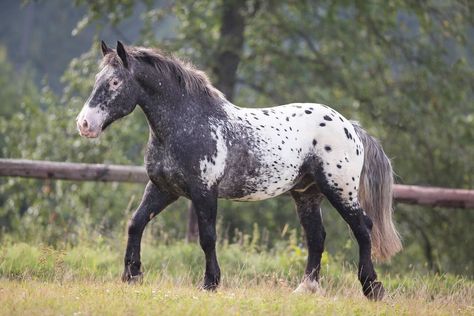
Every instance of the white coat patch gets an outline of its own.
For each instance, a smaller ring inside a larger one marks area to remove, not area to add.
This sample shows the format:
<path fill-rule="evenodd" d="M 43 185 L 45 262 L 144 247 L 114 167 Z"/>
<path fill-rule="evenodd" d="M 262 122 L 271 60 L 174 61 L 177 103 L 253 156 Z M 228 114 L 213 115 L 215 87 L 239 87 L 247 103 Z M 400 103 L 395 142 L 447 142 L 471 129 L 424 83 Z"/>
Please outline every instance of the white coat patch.
<path fill-rule="evenodd" d="M 226 166 L 226 161 L 228 150 L 222 133 L 222 129 L 219 125 L 218 127 L 210 125 L 214 128 L 212 133 L 213 138 L 216 142 L 216 151 L 215 155 L 211 157 L 207 156 L 202 160 L 200 162 L 201 179 L 204 184 L 209 188 L 213 186 L 220 178 L 223 174 Z"/>
<path fill-rule="evenodd" d="M 254 188 L 254 192 L 246 196 L 235 199 L 244 201 L 261 200 L 273 197 L 290 190 L 298 181 L 300 168 L 308 157 L 318 157 L 322 164 L 322 170 L 328 182 L 348 204 L 356 203 L 359 183 L 359 178 L 363 164 L 363 146 L 353 127 L 352 123 L 334 110 L 324 105 L 311 103 L 297 103 L 267 108 L 240 108 L 228 102 L 224 108 L 230 120 L 242 126 L 251 131 L 256 143 L 254 150 L 261 159 L 261 164 L 258 178 L 248 179 L 246 183 Z"/>

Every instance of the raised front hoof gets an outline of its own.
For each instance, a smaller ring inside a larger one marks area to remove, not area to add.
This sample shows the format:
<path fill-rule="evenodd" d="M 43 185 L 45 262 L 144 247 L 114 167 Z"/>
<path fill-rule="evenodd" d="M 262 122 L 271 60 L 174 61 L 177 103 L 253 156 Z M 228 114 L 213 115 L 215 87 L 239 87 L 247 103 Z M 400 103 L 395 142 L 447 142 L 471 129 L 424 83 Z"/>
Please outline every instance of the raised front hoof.
<path fill-rule="evenodd" d="M 122 282 L 130 284 L 142 284 L 143 282 L 143 274 L 144 273 L 140 272 L 136 275 L 131 275 L 130 271 L 124 271 L 124 273 L 122 275 Z"/>
<path fill-rule="evenodd" d="M 379 301 L 383 299 L 385 292 L 384 288 L 381 282 L 376 281 L 369 283 L 369 286 L 365 287 L 364 288 L 364 295 L 370 300 L 375 301 Z"/>

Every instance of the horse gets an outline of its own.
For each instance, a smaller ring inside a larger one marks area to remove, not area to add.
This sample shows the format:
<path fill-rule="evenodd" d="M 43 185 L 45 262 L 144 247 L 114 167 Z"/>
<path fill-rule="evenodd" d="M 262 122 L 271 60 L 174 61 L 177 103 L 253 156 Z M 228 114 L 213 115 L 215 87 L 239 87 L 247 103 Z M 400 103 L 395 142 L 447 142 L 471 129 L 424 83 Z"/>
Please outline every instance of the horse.
<path fill-rule="evenodd" d="M 131 113 L 138 105 L 145 114 L 149 127 L 149 136 L 144 162 L 149 179 L 141 201 L 128 223 L 128 237 L 124 260 L 123 282 L 133 283 L 142 278 L 140 251 L 142 234 L 148 222 L 179 197 L 189 198 L 194 206 L 198 222 L 200 245 L 205 255 L 205 272 L 201 289 L 215 291 L 220 281 L 220 270 L 216 253 L 216 218 L 218 198 L 240 201 L 256 201 L 270 198 L 289 192 L 295 202 L 298 216 L 305 233 L 308 252 L 306 268 L 301 282 L 294 292 L 319 292 L 320 267 L 326 234 L 323 226 L 320 205 L 325 197 L 349 225 L 359 245 L 358 277 L 364 295 L 370 300 L 381 300 L 385 291 L 374 269 L 372 258 L 387 260 L 402 248 L 399 235 L 392 220 L 392 197 L 393 173 L 391 164 L 378 141 L 355 122 L 350 121 L 329 106 L 313 103 L 296 103 L 265 108 L 251 108 L 239 107 L 229 102 L 221 92 L 212 85 L 206 74 L 183 60 L 155 49 L 123 45 L 119 40 L 114 50 L 101 41 L 103 58 L 92 92 L 75 120 L 80 135 L 90 138 L 98 137 L 111 123 Z"/>

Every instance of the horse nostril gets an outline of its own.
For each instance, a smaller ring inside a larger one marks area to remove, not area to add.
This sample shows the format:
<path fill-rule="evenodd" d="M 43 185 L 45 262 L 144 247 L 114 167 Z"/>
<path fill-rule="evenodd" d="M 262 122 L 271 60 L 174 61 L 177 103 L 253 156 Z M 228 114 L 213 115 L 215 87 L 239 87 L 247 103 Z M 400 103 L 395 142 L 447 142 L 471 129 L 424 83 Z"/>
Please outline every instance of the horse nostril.
<path fill-rule="evenodd" d="M 86 129 L 87 129 L 89 125 L 86 119 L 85 118 L 82 122 L 82 127 Z"/>

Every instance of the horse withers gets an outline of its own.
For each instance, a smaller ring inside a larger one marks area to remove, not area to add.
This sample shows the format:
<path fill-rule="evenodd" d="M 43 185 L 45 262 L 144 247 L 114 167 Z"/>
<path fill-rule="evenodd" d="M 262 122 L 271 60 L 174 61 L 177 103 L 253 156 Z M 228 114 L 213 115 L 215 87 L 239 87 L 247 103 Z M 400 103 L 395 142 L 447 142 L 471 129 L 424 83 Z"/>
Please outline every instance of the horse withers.
<path fill-rule="evenodd" d="M 295 292 L 316 292 L 319 288 L 320 263 L 326 234 L 322 223 L 320 203 L 326 197 L 349 225 L 359 244 L 359 278 L 364 293 L 368 298 L 376 300 L 383 298 L 384 289 L 373 267 L 372 255 L 380 259 L 388 259 L 401 249 L 401 242 L 392 220 L 392 167 L 380 144 L 357 124 L 349 121 L 336 111 L 324 105 L 311 103 L 297 103 L 259 109 L 238 107 L 229 102 L 210 82 L 205 74 L 177 58 L 149 48 L 126 47 L 118 41 L 115 51 L 102 42 L 103 59 L 92 93 L 77 118 L 77 128 L 83 137 L 97 138 L 107 126 L 118 119 L 131 113 L 137 104 L 146 115 L 150 131 L 145 160 L 145 165 L 149 179 L 141 203 L 131 218 L 128 228 L 128 239 L 124 262 L 123 281 L 133 282 L 141 277 L 140 245 L 143 231 L 149 221 L 180 196 L 190 199 L 194 206 L 198 221 L 200 244 L 205 254 L 206 261 L 203 289 L 215 290 L 220 280 L 220 271 L 216 254 L 216 218 L 218 198 L 240 201 L 254 201 L 268 199 L 289 191 L 295 201 L 298 215 L 307 237 L 308 258 L 304 276 Z"/>

